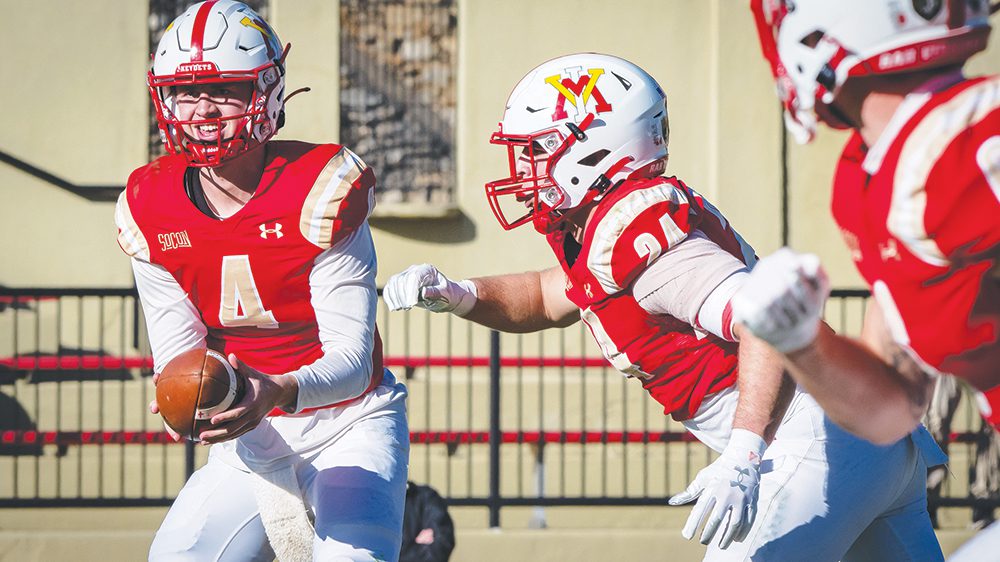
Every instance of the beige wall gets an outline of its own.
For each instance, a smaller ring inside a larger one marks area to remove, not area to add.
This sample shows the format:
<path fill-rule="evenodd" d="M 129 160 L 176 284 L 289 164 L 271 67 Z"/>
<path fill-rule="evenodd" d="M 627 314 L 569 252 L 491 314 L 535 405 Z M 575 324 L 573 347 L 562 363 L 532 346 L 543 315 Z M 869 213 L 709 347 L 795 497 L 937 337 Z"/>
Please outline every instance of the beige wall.
<path fill-rule="evenodd" d="M 667 90 L 671 115 L 671 158 L 668 170 L 714 200 L 763 255 L 780 245 L 780 118 L 767 67 L 759 55 L 752 19 L 744 3 L 733 0 L 548 0 L 511 0 L 503 2 L 459 0 L 460 29 L 458 147 L 458 219 L 378 219 L 374 224 L 381 265 L 380 282 L 415 261 L 428 261 L 459 277 L 549 266 L 553 262 L 543 241 L 529 228 L 503 233 L 489 211 L 482 192 L 482 184 L 505 173 L 502 151 L 487 144 L 511 87 L 528 69 L 545 59 L 574 51 L 601 51 L 623 56 L 646 68 Z M 76 184 L 123 184 L 130 170 L 146 161 L 146 102 L 144 75 L 148 59 L 145 2 L 51 0 L 46 2 L 0 1 L 0 45 L 9 56 L 0 59 L 0 106 L 5 108 L 0 126 L 0 149 Z M 129 286 L 130 271 L 114 240 L 112 203 L 90 203 L 0 163 L 0 284 L 15 286 Z M 272 0 L 271 20 L 283 40 L 294 45 L 288 61 L 288 89 L 310 86 L 313 90 L 290 101 L 284 138 L 336 142 L 338 126 L 338 3 L 326 0 Z M 859 285 L 828 212 L 830 177 L 844 135 L 824 130 L 815 145 L 790 147 L 790 240 L 794 246 L 818 252 L 825 260 L 837 287 Z M 1000 72 L 1000 47 L 995 43 L 969 66 L 975 72 Z"/>
<path fill-rule="evenodd" d="M 147 58 L 146 5 L 141 2 L 55 0 L 41 3 L 6 0 L 0 3 L 0 49 L 9 55 L 0 59 L 0 107 L 4 108 L 0 120 L 0 150 L 76 184 L 122 184 L 129 171 L 146 158 L 147 134 L 144 77 Z M 115 243 L 112 205 L 92 203 L 28 176 L 4 163 L 0 166 L 0 284 L 19 286 L 99 286 L 128 284 L 130 272 Z"/>

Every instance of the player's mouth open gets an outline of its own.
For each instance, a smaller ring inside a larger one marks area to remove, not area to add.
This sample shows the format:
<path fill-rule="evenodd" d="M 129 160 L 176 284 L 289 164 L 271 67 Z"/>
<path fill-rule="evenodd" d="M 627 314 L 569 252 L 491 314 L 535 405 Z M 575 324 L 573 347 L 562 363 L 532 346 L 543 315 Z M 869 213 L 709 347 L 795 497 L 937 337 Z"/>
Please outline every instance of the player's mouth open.
<path fill-rule="evenodd" d="M 219 126 L 216 124 L 203 124 L 194 126 L 194 131 L 197 139 L 201 141 L 216 141 L 219 137 Z"/>

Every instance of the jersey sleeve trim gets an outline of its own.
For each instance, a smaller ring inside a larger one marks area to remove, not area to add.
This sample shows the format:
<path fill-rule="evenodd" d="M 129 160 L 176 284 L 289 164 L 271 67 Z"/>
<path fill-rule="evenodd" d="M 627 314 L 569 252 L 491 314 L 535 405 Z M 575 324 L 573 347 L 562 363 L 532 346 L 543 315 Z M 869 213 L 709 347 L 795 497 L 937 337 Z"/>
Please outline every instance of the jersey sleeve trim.
<path fill-rule="evenodd" d="M 132 214 L 127 197 L 128 190 L 126 189 L 119 196 L 116 208 L 115 219 L 118 230 L 117 240 L 123 251 L 129 256 L 150 262 L 150 251 L 146 240 Z"/>
<path fill-rule="evenodd" d="M 980 122 L 1000 107 L 1000 80 L 986 80 L 966 89 L 951 99 L 930 111 L 921 121 L 907 138 L 900 154 L 895 172 L 892 199 L 887 220 L 887 229 L 905 245 L 910 252 L 928 264 L 946 268 L 950 262 L 939 245 L 927 232 L 925 221 L 927 206 L 927 184 L 928 178 L 943 154 L 957 137 Z"/>
<path fill-rule="evenodd" d="M 368 167 L 352 152 L 343 146 L 327 163 L 317 177 L 305 200 L 300 218 L 300 229 L 302 234 L 309 242 L 323 249 L 330 248 L 337 239 L 338 220 L 353 190 L 367 188 L 371 193 L 364 194 L 368 206 L 363 218 L 367 218 L 373 208 L 374 184 L 373 175 Z"/>
<path fill-rule="evenodd" d="M 680 189 L 668 182 L 664 183 L 633 191 L 614 203 L 595 228 L 587 258 L 588 267 L 606 293 L 614 294 L 625 289 L 615 278 L 612 265 L 614 249 L 619 239 L 640 214 L 658 203 L 667 202 L 680 206 L 689 206 L 688 196 Z M 675 222 L 668 212 L 659 220 L 666 238 L 667 246 L 660 251 L 665 252 L 687 237 L 687 231 Z"/>

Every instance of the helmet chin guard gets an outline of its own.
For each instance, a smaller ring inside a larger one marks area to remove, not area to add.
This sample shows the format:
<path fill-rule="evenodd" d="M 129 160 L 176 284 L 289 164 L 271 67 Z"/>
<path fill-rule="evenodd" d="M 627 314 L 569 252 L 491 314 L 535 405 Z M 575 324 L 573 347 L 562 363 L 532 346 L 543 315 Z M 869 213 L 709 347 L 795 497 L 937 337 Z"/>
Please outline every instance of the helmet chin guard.
<path fill-rule="evenodd" d="M 264 20 L 245 4 L 231 0 L 211 0 L 191 6 L 167 27 L 153 56 L 153 63 L 147 81 L 153 102 L 162 139 L 169 153 L 183 155 L 192 166 L 203 167 L 218 166 L 258 147 L 274 136 L 283 121 L 284 95 L 284 61 L 290 46 L 282 47 L 276 34 Z M 223 84 L 228 83 L 251 83 L 252 93 L 246 111 L 236 115 L 212 119 L 181 120 L 177 114 L 176 89 L 183 86 Z M 215 142 L 200 141 L 185 134 L 184 127 L 215 125 L 221 133 Z M 230 138 L 222 138 L 221 131 L 229 121 L 236 121 L 236 133 Z"/>
<path fill-rule="evenodd" d="M 590 53 L 581 53 L 553 59 L 534 69 L 517 84 L 509 98 L 504 116 L 490 142 L 507 148 L 508 176 L 486 184 L 486 194 L 498 222 L 506 231 L 531 222 L 539 232 L 547 233 L 558 227 L 568 214 L 598 199 L 610 188 L 628 177 L 660 175 L 665 168 L 669 130 L 665 95 L 655 80 L 634 64 L 613 56 Z"/>

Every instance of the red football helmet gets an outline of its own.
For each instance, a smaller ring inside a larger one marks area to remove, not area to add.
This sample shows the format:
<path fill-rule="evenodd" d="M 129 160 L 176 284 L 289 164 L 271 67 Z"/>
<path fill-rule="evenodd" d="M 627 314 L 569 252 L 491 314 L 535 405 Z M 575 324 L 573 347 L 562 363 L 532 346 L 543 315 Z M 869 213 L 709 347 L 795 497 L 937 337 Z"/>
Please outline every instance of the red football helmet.
<path fill-rule="evenodd" d="M 245 4 L 231 0 L 213 0 L 192 5 L 167 27 L 153 55 L 152 68 L 148 75 L 148 83 L 156 112 L 162 140 L 170 153 L 184 155 L 193 167 L 217 166 L 261 145 L 271 138 L 282 124 L 284 101 L 284 60 L 289 46 L 283 49 L 277 35 L 264 20 Z M 180 120 L 177 114 L 176 88 L 180 86 L 218 84 L 236 82 L 252 83 L 253 92 L 246 112 L 223 118 L 192 120 Z M 223 138 L 220 132 L 216 142 L 200 142 L 184 133 L 183 126 L 214 125 L 223 130 L 223 120 L 238 120 L 237 133 L 231 138 Z"/>

